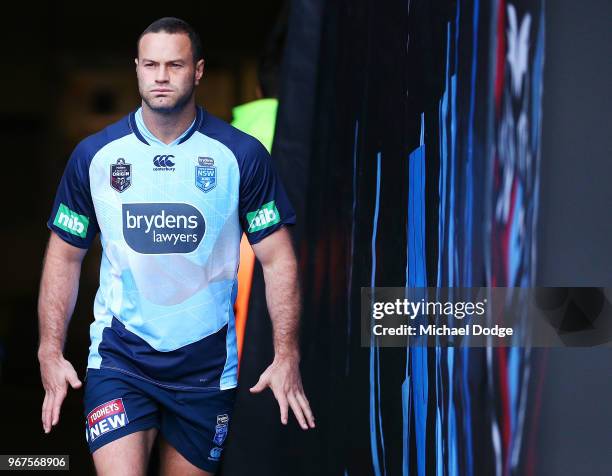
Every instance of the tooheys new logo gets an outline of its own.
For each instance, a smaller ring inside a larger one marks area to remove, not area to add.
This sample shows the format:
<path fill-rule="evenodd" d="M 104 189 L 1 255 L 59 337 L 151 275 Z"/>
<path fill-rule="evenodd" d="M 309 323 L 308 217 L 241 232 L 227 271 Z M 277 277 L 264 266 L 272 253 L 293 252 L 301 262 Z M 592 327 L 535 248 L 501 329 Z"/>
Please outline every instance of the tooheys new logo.
<path fill-rule="evenodd" d="M 135 204 L 123 204 L 122 208 L 123 224 L 123 233 L 125 241 L 134 251 L 144 254 L 156 254 L 189 253 L 196 249 L 204 236 L 205 228 L 205 221 L 199 210 L 189 204 L 181 203 L 137 203 Z"/>

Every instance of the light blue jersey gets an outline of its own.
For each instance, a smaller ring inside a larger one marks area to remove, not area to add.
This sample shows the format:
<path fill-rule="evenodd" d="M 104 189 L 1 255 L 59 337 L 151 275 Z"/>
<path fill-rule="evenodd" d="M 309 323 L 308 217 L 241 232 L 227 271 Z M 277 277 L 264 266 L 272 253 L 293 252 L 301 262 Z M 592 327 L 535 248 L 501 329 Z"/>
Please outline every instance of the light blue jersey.
<path fill-rule="evenodd" d="M 237 385 L 237 354 L 233 307 L 236 294 L 240 239 L 243 230 L 253 245 L 283 225 L 295 223 L 295 214 L 280 182 L 272 167 L 268 152 L 257 140 L 198 108 L 195 120 L 185 133 L 168 146 L 159 140 L 145 127 L 140 109 L 78 144 L 69 161 L 59 186 L 48 227 L 71 245 L 87 249 L 99 231 L 103 250 L 100 273 L 100 285 L 95 299 L 88 367 L 114 369 L 176 389 L 228 389 Z"/>

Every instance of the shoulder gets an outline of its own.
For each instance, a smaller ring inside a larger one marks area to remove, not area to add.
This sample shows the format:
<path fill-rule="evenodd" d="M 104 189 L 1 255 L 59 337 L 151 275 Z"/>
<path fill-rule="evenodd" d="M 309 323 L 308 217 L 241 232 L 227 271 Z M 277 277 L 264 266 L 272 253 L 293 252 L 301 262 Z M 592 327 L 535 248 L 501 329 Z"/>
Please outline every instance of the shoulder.
<path fill-rule="evenodd" d="M 205 111 L 202 123 L 198 130 L 201 133 L 220 142 L 232 151 L 239 163 L 245 160 L 253 160 L 259 158 L 266 158 L 270 156 L 261 142 L 254 137 L 234 127 L 228 123 L 220 119 Z"/>
<path fill-rule="evenodd" d="M 132 133 L 130 121 L 130 115 L 126 115 L 119 120 L 113 123 L 101 130 L 82 139 L 76 146 L 72 155 L 76 160 L 89 162 L 96 154 L 100 150 L 110 143 L 116 140 L 126 136 Z"/>

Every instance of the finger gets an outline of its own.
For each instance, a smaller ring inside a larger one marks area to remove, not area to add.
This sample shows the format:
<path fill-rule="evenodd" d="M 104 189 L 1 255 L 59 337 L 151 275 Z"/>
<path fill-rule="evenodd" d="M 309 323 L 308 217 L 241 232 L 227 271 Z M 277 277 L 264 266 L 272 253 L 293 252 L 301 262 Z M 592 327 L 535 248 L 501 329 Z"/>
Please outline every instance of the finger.
<path fill-rule="evenodd" d="M 66 395 L 65 391 L 62 392 L 55 395 L 54 403 L 52 409 L 52 426 L 58 425 L 57 424 L 59 420 L 61 406 Z"/>
<path fill-rule="evenodd" d="M 52 407 L 54 399 L 54 394 L 52 391 L 48 393 L 47 403 L 45 409 L 43 425 L 45 430 L 45 433 L 49 433 L 51 430 L 51 415 Z"/>
<path fill-rule="evenodd" d="M 315 427 L 315 420 L 314 415 L 310 407 L 309 403 L 307 399 L 303 393 L 303 391 L 298 391 L 300 392 L 296 392 L 296 398 L 301 407 L 311 429 Z"/>
<path fill-rule="evenodd" d="M 279 405 L 280 411 L 281 421 L 283 425 L 286 425 L 288 420 L 288 404 L 286 396 L 283 391 L 274 391 L 274 395 Z"/>
<path fill-rule="evenodd" d="M 51 419 L 52 409 L 54 402 L 54 393 L 52 390 L 48 395 L 47 403 L 45 409 L 43 417 L 43 426 L 45 430 L 45 433 L 49 433 L 51 430 Z"/>
<path fill-rule="evenodd" d="M 45 391 L 45 396 L 43 401 L 41 415 L 41 420 L 44 432 L 45 431 L 46 433 L 46 427 L 45 423 L 46 419 L 45 419 L 49 397 L 48 393 L 46 392 Z"/>
<path fill-rule="evenodd" d="M 302 429 L 307 430 L 308 428 L 302 409 L 293 393 L 288 394 L 288 401 L 291 408 L 298 422 Z"/>
<path fill-rule="evenodd" d="M 72 388 L 77 389 L 81 387 L 82 383 L 79 379 L 76 372 L 73 368 L 72 371 L 68 374 L 67 379 L 69 383 Z"/>
<path fill-rule="evenodd" d="M 262 374 L 259 379 L 256 385 L 250 388 L 250 392 L 253 393 L 258 393 L 264 390 L 268 385 L 267 378 L 266 380 Z"/>

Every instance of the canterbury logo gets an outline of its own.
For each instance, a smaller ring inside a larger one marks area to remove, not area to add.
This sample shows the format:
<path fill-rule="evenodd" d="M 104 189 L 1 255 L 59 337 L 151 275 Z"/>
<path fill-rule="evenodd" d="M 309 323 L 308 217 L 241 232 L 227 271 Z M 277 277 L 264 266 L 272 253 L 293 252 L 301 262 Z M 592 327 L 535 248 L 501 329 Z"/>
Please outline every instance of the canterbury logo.
<path fill-rule="evenodd" d="M 174 167 L 175 163 L 170 159 L 174 159 L 174 155 L 156 155 L 153 159 L 153 163 L 156 167 L 161 168 L 165 168 Z"/>

